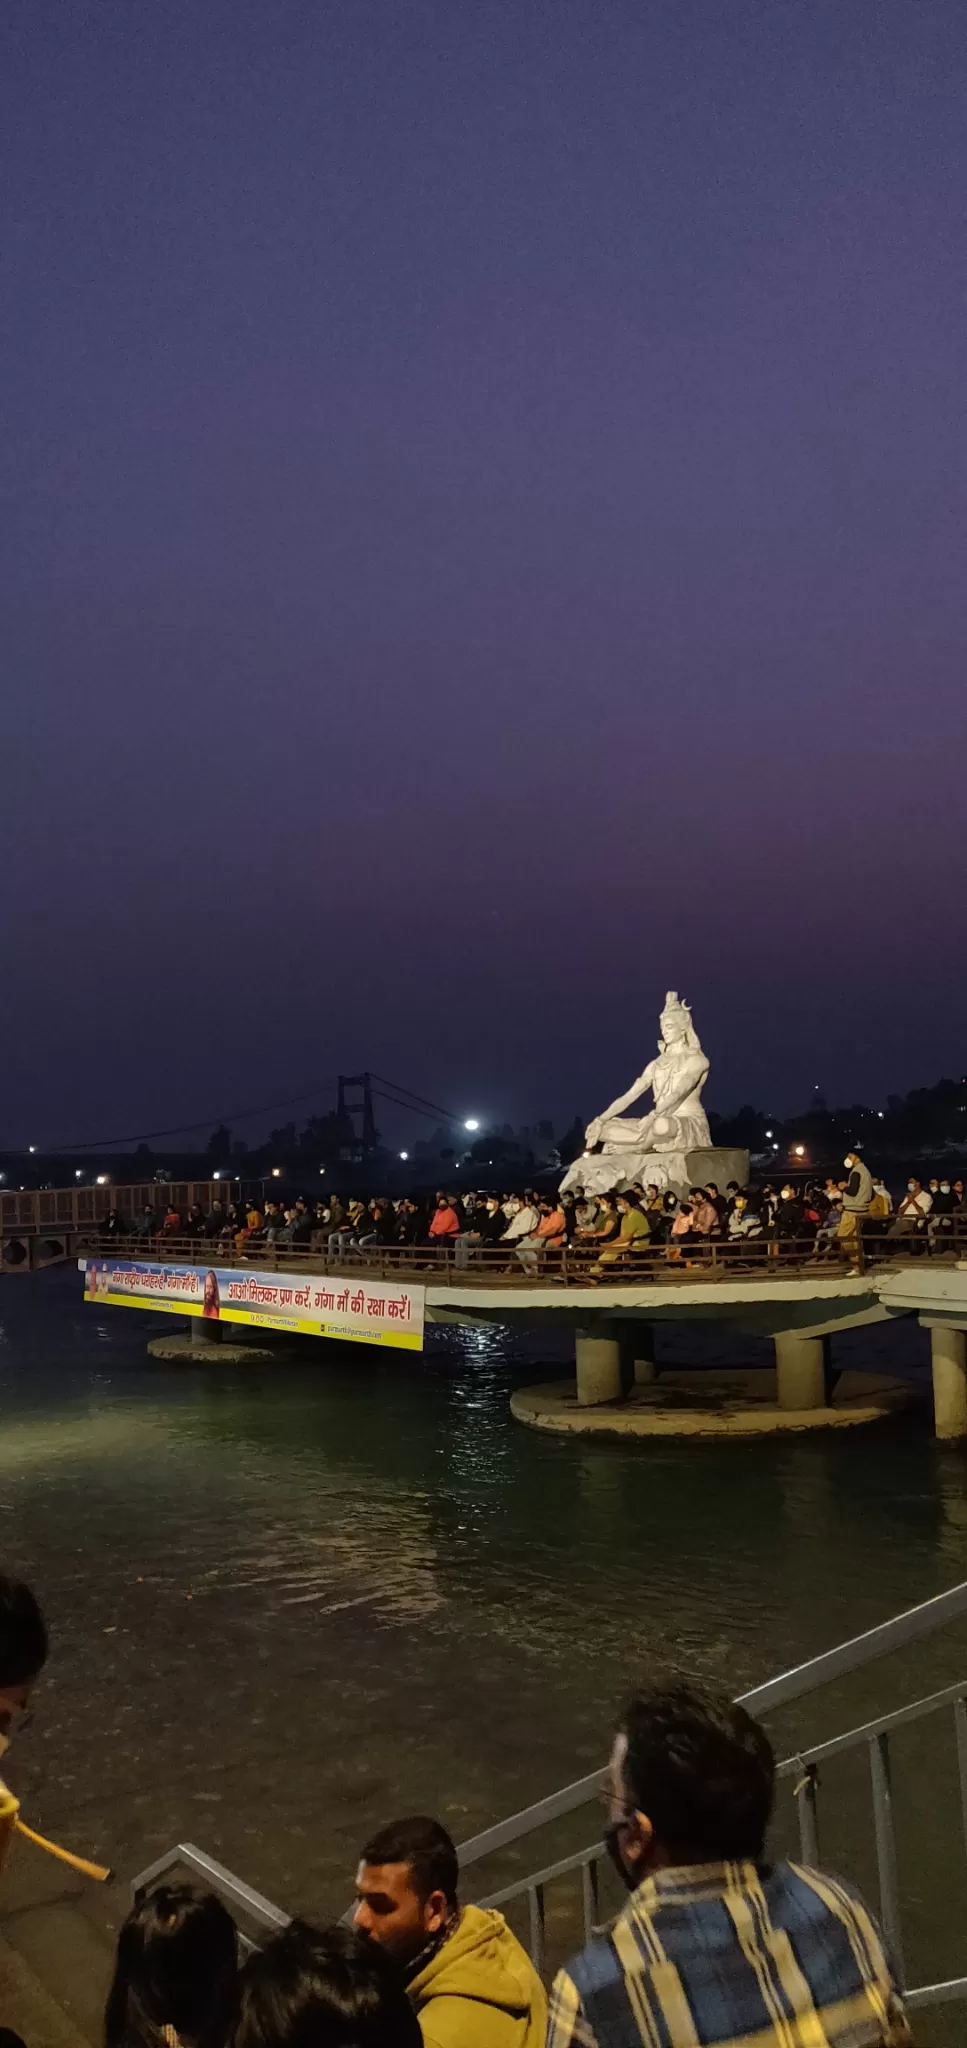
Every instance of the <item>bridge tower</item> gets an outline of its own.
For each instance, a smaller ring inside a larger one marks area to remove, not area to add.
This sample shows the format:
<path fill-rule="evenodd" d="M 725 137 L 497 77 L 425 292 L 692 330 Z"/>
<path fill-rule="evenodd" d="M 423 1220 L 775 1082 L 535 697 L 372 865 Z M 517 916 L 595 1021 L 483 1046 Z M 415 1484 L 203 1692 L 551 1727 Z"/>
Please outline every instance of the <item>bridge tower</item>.
<path fill-rule="evenodd" d="M 378 1142 L 373 1107 L 371 1074 L 367 1071 L 359 1075 L 338 1077 L 338 1098 L 337 1111 L 342 1129 L 346 1132 L 346 1141 L 340 1148 L 342 1158 L 352 1163 L 363 1163 L 376 1153 Z"/>

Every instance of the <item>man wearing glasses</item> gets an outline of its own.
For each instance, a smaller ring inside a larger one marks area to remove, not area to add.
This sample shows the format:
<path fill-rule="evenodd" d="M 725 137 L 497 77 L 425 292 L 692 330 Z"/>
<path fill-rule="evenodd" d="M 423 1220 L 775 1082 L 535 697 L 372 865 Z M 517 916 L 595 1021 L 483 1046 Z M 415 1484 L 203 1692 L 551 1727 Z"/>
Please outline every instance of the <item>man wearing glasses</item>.
<path fill-rule="evenodd" d="M 910 2036 L 896 1984 L 876 1926 L 859 1896 L 838 1881 L 791 1862 L 766 1862 L 763 1847 L 773 1801 L 775 1758 L 765 1733 L 740 1707 L 717 1697 L 681 1685 L 633 1700 L 619 1726 L 609 1767 L 607 1849 L 632 1897 L 613 1925 L 559 1973 L 551 1993 L 547 2048 L 753 2048 L 908 2048 Z"/>

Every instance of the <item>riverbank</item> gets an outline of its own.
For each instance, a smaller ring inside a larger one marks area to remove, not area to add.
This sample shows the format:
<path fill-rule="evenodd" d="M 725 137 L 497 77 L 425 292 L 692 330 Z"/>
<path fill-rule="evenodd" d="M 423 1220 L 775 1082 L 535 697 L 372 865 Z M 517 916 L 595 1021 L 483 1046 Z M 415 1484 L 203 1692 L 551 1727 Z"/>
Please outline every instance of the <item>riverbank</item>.
<path fill-rule="evenodd" d="M 843 1437 L 754 1444 L 570 1444 L 515 1427 L 508 1410 L 513 1389 L 563 1377 L 567 1360 L 538 1335 L 512 1340 L 497 1329 L 436 1332 L 425 1357 L 297 1342 L 291 1354 L 235 1367 L 165 1365 L 145 1352 L 168 1320 L 82 1305 L 76 1274 L 65 1270 L 7 1282 L 0 1291 L 0 1495 L 5 1563 L 36 1581 L 52 1620 L 54 1651 L 33 1730 L 15 1750 L 10 1774 L 29 1821 L 128 1876 L 178 1839 L 194 1839 L 288 1908 L 341 1912 L 360 1839 L 395 1810 L 437 1810 L 459 1838 L 599 1761 L 617 1702 L 643 1674 L 670 1667 L 737 1690 L 967 1576 L 967 1465 L 931 1443 L 927 1414 Z M 839 1339 L 845 1350 L 929 1384 L 928 1343 L 912 1322 Z M 858 1717 L 895 1681 L 878 1671 L 850 1699 Z M 111 1921 L 125 1903 L 120 1893 L 89 1895 L 84 1911 Z M 921 1689 L 961 1674 L 940 1651 Z M 676 1344 L 722 1357 L 719 1341 L 676 1335 Z"/>

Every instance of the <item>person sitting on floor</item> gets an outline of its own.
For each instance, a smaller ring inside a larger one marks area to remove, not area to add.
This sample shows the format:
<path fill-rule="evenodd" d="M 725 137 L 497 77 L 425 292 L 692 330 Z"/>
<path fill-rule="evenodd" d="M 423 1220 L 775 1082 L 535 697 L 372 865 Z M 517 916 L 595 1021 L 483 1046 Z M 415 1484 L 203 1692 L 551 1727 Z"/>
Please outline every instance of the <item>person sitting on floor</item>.
<path fill-rule="evenodd" d="M 565 1239 L 567 1220 L 560 1202 L 549 1198 L 542 1198 L 539 1202 L 539 1220 L 536 1230 L 517 1246 L 517 1256 L 526 1272 L 532 1276 L 536 1274 L 548 1250 L 560 1248 Z"/>
<path fill-rule="evenodd" d="M 114 1976 L 107 1999 L 104 2034 L 105 2048 L 227 2048 L 235 2022 L 238 1968 L 238 1939 L 235 1924 L 221 1901 L 213 1893 L 199 1893 L 185 1885 L 163 1885 L 145 1895 L 129 1914 L 120 1931 Z"/>
<path fill-rule="evenodd" d="M 705 1188 L 692 1188 L 690 1192 L 693 1231 L 700 1237 L 720 1236 L 720 1219 L 718 1210 Z"/>
<path fill-rule="evenodd" d="M 762 1223 L 758 1213 L 751 1209 L 747 1192 L 741 1189 L 734 1196 L 728 1224 L 728 1238 L 730 1242 L 741 1242 L 749 1239 L 762 1237 Z"/>
<path fill-rule="evenodd" d="M 322 1932 L 297 1919 L 248 1958 L 240 1977 L 239 2016 L 232 2048 L 423 2048 L 420 2029 L 402 1981 L 389 1956 L 341 1924 Z"/>
<path fill-rule="evenodd" d="M 458 1855 L 446 1830 L 435 1820 L 416 1816 L 384 1826 L 363 1848 L 356 1876 L 355 1929 L 390 1952 L 401 1970 L 422 2031 L 425 2048 L 543 2048 L 547 2003 L 543 1986 L 528 1956 L 498 1911 L 458 1903 Z"/>
<path fill-rule="evenodd" d="M 625 1260 L 637 1250 L 643 1250 L 650 1237 L 650 1223 L 640 1203 L 631 1192 L 620 1191 L 615 1199 L 619 1223 L 617 1237 L 603 1248 L 588 1277 L 593 1281 L 603 1276 L 618 1263 Z"/>
<path fill-rule="evenodd" d="M 430 1219 L 428 1234 L 428 1243 L 438 1249 L 444 1249 L 454 1244 L 460 1233 L 461 1221 L 453 1202 L 448 1195 L 441 1193 L 437 1199 L 436 1205 Z"/>

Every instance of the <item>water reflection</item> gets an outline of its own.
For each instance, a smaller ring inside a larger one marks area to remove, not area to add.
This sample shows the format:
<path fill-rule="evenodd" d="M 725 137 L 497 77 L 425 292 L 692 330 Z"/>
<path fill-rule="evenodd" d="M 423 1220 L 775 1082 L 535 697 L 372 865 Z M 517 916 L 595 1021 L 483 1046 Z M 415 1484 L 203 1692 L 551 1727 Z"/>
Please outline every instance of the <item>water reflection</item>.
<path fill-rule="evenodd" d="M 340 1903 L 359 1835 L 393 1808 L 435 1808 L 462 1834 L 598 1760 L 614 1707 L 635 1677 L 671 1667 L 739 1688 L 953 1582 L 967 1567 L 967 1488 L 961 1455 L 934 1450 L 925 1419 L 868 1434 L 770 1444 L 579 1444 L 527 1433 L 508 1418 L 510 1387 L 563 1369 L 564 1339 L 486 1330 L 438 1332 L 425 1360 L 327 1346 L 244 1367 L 162 1365 L 145 1355 L 148 1318 L 84 1310 L 71 1272 L 12 1282 L 0 1292 L 0 1498 L 7 1563 L 35 1579 L 53 1618 L 56 1651 L 34 1751 L 18 1754 L 18 1783 L 36 1820 L 130 1871 L 177 1837 L 194 1837 L 292 1904 Z M 918 1371 L 916 1332 L 893 1338 Z M 891 1334 L 873 1332 L 879 1359 Z"/>

